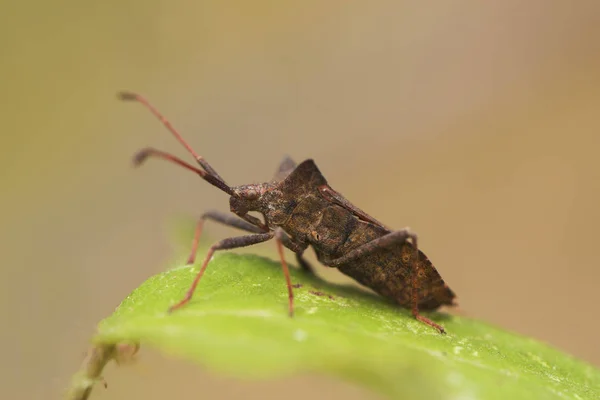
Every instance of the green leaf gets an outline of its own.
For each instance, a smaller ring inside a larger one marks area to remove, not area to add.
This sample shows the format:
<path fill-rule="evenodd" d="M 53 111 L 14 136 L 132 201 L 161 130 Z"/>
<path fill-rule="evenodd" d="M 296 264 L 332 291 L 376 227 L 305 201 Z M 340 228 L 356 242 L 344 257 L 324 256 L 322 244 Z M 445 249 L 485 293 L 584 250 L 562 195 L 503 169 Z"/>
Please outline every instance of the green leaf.
<path fill-rule="evenodd" d="M 444 335 L 412 318 L 409 312 L 357 288 L 330 284 L 292 267 L 292 281 L 302 286 L 295 289 L 295 316 L 291 319 L 287 313 L 287 292 L 280 264 L 261 257 L 220 253 L 213 258 L 191 302 L 185 307 L 170 314 L 165 311 L 184 295 L 198 270 L 198 266 L 175 268 L 150 278 L 125 299 L 114 314 L 100 323 L 95 342 L 103 346 L 131 340 L 194 361 L 212 370 L 244 378 L 273 378 L 296 373 L 312 373 L 325 374 L 361 384 L 392 398 L 428 399 L 600 399 L 600 370 L 534 340 L 514 334 L 471 319 L 434 313 L 429 316 L 444 325 L 448 333 Z"/>

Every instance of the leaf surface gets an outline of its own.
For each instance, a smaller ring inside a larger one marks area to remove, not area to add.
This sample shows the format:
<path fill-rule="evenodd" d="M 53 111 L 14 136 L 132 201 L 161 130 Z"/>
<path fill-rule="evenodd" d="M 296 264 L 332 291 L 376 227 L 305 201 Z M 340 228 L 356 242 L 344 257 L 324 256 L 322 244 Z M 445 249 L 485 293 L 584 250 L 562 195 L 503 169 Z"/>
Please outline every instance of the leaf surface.
<path fill-rule="evenodd" d="M 297 373 L 325 374 L 363 385 L 392 398 L 433 399 L 600 399 L 600 371 L 533 339 L 520 336 L 472 319 L 436 313 L 427 314 L 445 327 L 448 333 L 444 335 L 412 318 L 409 312 L 357 288 L 328 283 L 292 267 L 292 282 L 299 286 L 295 291 L 295 317 L 289 318 L 287 312 L 287 292 L 280 264 L 258 256 L 221 253 L 213 258 L 191 302 L 170 315 L 165 311 L 184 295 L 198 270 L 198 266 L 174 268 L 150 278 L 128 296 L 111 316 L 100 323 L 95 342 L 105 344 L 133 341 L 194 361 L 211 370 L 243 378 L 274 378 Z"/>

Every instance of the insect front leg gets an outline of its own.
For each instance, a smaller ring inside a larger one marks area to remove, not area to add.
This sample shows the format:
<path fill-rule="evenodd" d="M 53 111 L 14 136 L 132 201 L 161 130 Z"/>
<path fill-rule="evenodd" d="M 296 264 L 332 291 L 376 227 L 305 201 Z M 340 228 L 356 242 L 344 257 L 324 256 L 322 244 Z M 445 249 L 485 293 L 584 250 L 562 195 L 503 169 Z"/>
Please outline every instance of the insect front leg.
<path fill-rule="evenodd" d="M 190 301 L 195 290 L 207 267 L 207 266 L 215 251 L 220 250 L 232 249 L 244 247 L 264 242 L 273 238 L 274 234 L 272 231 L 267 233 L 264 233 L 228 238 L 222 240 L 212 245 L 209 250 L 205 258 L 200 270 L 196 276 L 191 286 L 183 299 L 175 305 L 170 307 L 169 312 L 173 311 L 181 307 Z"/>
<path fill-rule="evenodd" d="M 194 263 L 200 238 L 202 232 L 204 221 L 208 219 L 222 224 L 228 226 L 240 229 L 248 232 L 257 233 L 266 232 L 258 227 L 233 215 L 217 211 L 210 211 L 203 214 L 199 219 L 196 226 L 191 252 L 186 264 L 190 265 Z"/>
<path fill-rule="evenodd" d="M 419 255 L 417 240 L 417 235 L 408 228 L 392 232 L 366 243 L 342 256 L 327 263 L 328 266 L 334 267 L 351 262 L 368 255 L 382 248 L 386 248 L 397 244 L 401 244 L 410 239 L 414 248 L 414 256 L 411 265 L 411 292 L 412 314 L 418 320 L 436 329 L 442 334 L 446 333 L 442 326 L 419 314 L 418 301 L 419 278 L 420 264 L 418 259 Z"/>

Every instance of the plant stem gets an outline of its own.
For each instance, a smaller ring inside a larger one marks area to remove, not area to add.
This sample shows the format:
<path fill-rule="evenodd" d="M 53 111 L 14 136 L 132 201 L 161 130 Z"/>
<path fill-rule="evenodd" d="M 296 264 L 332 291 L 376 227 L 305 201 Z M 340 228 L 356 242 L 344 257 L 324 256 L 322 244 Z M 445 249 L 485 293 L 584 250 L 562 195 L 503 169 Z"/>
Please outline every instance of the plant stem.
<path fill-rule="evenodd" d="M 108 362 L 116 356 L 115 351 L 117 345 L 111 344 L 101 344 L 92 346 L 88 352 L 79 372 L 74 377 L 70 388 L 66 398 L 68 400 L 87 400 L 95 383 L 102 379 L 101 374 L 104 367 Z"/>

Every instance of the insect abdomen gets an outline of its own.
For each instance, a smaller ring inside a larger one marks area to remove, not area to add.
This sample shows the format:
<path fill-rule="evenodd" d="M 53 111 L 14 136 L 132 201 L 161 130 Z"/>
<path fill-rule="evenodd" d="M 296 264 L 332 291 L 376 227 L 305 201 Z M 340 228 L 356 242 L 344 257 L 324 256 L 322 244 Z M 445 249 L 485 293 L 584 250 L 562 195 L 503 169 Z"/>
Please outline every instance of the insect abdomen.
<path fill-rule="evenodd" d="M 365 256 L 348 263 L 336 266 L 340 271 L 373 290 L 382 296 L 390 299 L 406 308 L 411 308 L 412 283 L 413 273 L 417 273 L 419 308 L 426 310 L 436 309 L 442 305 L 451 305 L 455 295 L 446 285 L 437 271 L 424 253 L 419 251 L 419 273 L 414 266 L 414 247 L 408 241 L 401 244 L 380 248 Z M 383 228 L 361 220 L 355 230 L 341 250 L 346 253 L 390 232 Z"/>

